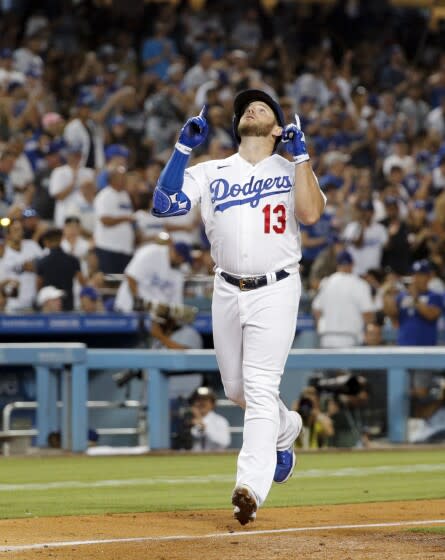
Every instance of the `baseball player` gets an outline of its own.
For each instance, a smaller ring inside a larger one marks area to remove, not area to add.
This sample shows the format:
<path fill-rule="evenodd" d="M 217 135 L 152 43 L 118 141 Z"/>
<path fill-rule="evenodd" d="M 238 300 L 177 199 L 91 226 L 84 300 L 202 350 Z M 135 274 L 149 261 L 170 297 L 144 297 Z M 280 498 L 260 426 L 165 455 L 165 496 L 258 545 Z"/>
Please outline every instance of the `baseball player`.
<path fill-rule="evenodd" d="M 202 162 L 185 170 L 192 149 L 203 142 L 207 133 L 206 107 L 199 115 L 188 120 L 182 129 L 172 155 L 161 174 L 154 195 L 152 213 L 161 217 L 183 214 L 199 203 L 215 266 L 215 275 L 212 311 L 214 345 L 225 391 L 228 398 L 245 409 L 243 444 L 238 457 L 236 485 L 232 497 L 235 518 L 243 525 L 255 519 L 257 510 L 265 500 L 273 482 L 285 483 L 292 474 L 295 463 L 293 444 L 301 429 L 302 421 L 298 413 L 288 410 L 279 397 L 279 384 L 294 336 L 301 288 L 298 265 L 301 255 L 298 223 L 315 224 L 324 210 L 325 200 L 311 166 L 299 120 L 286 126 L 280 106 L 264 91 L 250 89 L 237 94 L 234 103 L 233 132 L 239 144 L 239 152 L 225 159 Z M 274 152 L 281 140 L 293 159 L 292 163 Z"/>

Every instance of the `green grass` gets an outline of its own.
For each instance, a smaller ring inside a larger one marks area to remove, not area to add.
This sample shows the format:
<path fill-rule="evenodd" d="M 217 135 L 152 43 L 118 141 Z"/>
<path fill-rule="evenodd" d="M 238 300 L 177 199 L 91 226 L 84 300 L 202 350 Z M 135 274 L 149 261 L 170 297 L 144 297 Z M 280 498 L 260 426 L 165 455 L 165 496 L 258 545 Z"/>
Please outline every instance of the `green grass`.
<path fill-rule="evenodd" d="M 415 528 L 407 530 L 410 532 L 419 533 L 426 534 L 424 533 L 429 533 L 443 535 L 445 536 L 445 527 L 441 526 L 437 526 L 439 527 L 435 527 Z"/>
<path fill-rule="evenodd" d="M 33 516 L 68 515 L 177 510 L 182 509 L 209 509 L 230 507 L 230 496 L 233 489 L 237 455 L 201 455 L 185 454 L 170 456 L 107 457 L 54 457 L 4 458 L 0 459 L 0 518 L 13 518 Z M 445 498 L 445 463 L 443 450 L 417 451 L 302 454 L 293 478 L 283 486 L 274 485 L 267 501 L 269 506 L 293 506 L 441 498 Z M 68 483 L 80 483 L 87 487 L 29 488 L 27 484 Z M 111 480 L 120 482 L 112 486 L 94 486 L 94 482 Z M 26 485 L 23 487 L 9 487 L 9 485 Z M 382 467 L 390 471 L 375 470 Z"/>

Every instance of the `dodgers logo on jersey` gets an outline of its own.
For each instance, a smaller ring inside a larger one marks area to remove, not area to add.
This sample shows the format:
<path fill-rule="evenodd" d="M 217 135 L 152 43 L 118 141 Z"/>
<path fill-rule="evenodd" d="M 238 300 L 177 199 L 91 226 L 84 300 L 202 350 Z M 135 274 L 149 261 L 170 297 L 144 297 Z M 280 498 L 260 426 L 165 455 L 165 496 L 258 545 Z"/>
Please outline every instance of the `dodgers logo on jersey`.
<path fill-rule="evenodd" d="M 214 212 L 223 211 L 230 207 L 235 205 L 248 204 L 253 208 L 258 206 L 260 199 L 285 192 L 289 192 L 292 188 L 291 178 L 287 175 L 255 180 L 255 176 L 253 174 L 249 181 L 243 185 L 235 183 L 231 185 L 225 178 L 217 178 L 210 183 L 211 200 L 214 205 Z"/>

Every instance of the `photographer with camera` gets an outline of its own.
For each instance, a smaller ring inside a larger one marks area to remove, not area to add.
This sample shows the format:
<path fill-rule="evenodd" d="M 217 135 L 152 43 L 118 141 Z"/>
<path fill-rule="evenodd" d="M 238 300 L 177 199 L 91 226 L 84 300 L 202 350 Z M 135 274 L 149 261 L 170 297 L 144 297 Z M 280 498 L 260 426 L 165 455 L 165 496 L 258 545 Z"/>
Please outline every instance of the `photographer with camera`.
<path fill-rule="evenodd" d="M 231 439 L 230 431 L 230 427 L 227 419 L 214 411 L 216 403 L 216 394 L 208 387 L 199 387 L 192 395 L 190 399 L 191 409 L 192 415 L 190 421 L 191 426 L 190 430 L 193 442 L 192 451 L 219 451 L 228 447 Z"/>
<path fill-rule="evenodd" d="M 117 292 L 115 303 L 115 310 L 126 312 L 143 310 L 144 302 L 151 301 L 168 304 L 183 304 L 184 273 L 181 267 L 186 263 L 191 262 L 191 255 L 183 250 L 183 246 L 177 247 L 171 240 L 168 234 L 161 232 L 155 243 L 147 243 L 138 249 L 124 271 L 124 279 Z"/>
<path fill-rule="evenodd" d="M 138 249 L 125 270 L 125 276 L 118 290 L 115 303 L 115 309 L 126 312 L 135 311 L 150 313 L 151 323 L 151 347 L 156 348 L 184 349 L 189 348 L 202 348 L 203 344 L 201 336 L 191 325 L 196 314 L 191 307 L 183 305 L 184 275 L 183 266 L 189 265 L 191 261 L 190 252 L 185 244 L 173 244 L 168 234 L 163 231 L 158 237 L 155 243 L 149 243 Z"/>
<path fill-rule="evenodd" d="M 338 371 L 331 376 L 316 375 L 309 380 L 310 387 L 317 395 L 321 403 L 321 407 L 332 422 L 333 431 L 330 437 L 329 444 L 335 447 L 353 447 L 367 445 L 367 439 L 362 420 L 361 413 L 368 401 L 369 393 L 369 386 L 366 378 L 360 375 L 354 375 L 346 371 Z"/>
<path fill-rule="evenodd" d="M 305 449 L 317 449 L 328 446 L 330 438 L 334 436 L 334 427 L 331 419 L 328 414 L 322 412 L 320 406 L 320 398 L 316 388 L 311 386 L 304 388 L 300 396 L 300 399 L 293 404 L 292 409 L 298 412 L 302 418 L 303 422 L 303 428 L 301 433 L 295 444 Z"/>

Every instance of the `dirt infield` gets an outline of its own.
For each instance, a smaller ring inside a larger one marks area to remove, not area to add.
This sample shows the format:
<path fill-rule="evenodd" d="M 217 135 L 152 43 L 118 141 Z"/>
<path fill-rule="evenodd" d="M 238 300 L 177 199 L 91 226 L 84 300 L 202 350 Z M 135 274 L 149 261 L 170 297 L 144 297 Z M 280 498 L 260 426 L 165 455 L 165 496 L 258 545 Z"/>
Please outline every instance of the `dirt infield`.
<path fill-rule="evenodd" d="M 222 560 L 233 558 L 240 560 L 303 559 L 320 560 L 380 560 L 388 558 L 392 560 L 443 560 L 445 556 L 445 535 L 407 532 L 409 528 L 425 526 L 422 522 L 437 521 L 426 526 L 439 525 L 440 520 L 445 521 L 445 500 L 380 503 L 296 508 L 264 508 L 259 512 L 257 521 L 244 528 L 231 518 L 231 510 L 221 510 L 136 514 L 7 520 L 0 520 L 0 558 L 52 560 L 190 560 L 195 558 L 204 560 Z M 26 545 L 46 544 L 46 548 L 42 546 L 25 550 Z M 60 542 L 71 543 L 67 546 L 53 546 Z"/>

